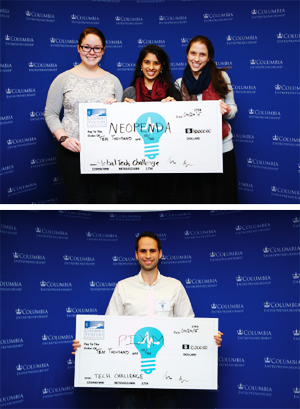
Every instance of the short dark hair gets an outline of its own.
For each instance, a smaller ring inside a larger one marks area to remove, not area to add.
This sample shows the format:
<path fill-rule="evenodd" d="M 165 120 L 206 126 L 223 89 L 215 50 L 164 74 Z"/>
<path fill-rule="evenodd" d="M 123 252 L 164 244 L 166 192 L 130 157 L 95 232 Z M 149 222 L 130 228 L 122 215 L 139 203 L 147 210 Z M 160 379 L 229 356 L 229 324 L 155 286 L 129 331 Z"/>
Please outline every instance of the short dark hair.
<path fill-rule="evenodd" d="M 93 34 L 97 36 L 101 39 L 103 47 L 105 48 L 105 45 L 106 43 L 104 34 L 97 28 L 95 27 L 86 27 L 82 32 L 79 37 L 78 41 L 78 45 L 81 45 L 82 42 L 85 37 L 89 34 Z"/>
<path fill-rule="evenodd" d="M 149 231 L 145 231 L 144 233 L 139 234 L 135 241 L 135 250 L 138 251 L 138 248 L 139 240 L 144 237 L 149 237 L 155 240 L 156 240 L 159 252 L 161 249 L 161 241 L 157 235 Z"/>

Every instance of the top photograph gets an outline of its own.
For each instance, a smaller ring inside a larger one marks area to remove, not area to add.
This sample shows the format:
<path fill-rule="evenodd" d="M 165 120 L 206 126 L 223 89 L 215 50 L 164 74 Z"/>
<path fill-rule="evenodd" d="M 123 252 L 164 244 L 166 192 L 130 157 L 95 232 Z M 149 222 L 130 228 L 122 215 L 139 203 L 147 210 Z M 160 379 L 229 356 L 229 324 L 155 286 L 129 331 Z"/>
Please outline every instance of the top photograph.
<path fill-rule="evenodd" d="M 299 64 L 300 58 L 299 1 L 219 1 L 149 0 L 15 1 L 1 1 L 0 13 L 1 47 L 1 113 L 0 204 L 60 204 L 125 205 L 129 204 L 208 205 L 300 204 Z"/>

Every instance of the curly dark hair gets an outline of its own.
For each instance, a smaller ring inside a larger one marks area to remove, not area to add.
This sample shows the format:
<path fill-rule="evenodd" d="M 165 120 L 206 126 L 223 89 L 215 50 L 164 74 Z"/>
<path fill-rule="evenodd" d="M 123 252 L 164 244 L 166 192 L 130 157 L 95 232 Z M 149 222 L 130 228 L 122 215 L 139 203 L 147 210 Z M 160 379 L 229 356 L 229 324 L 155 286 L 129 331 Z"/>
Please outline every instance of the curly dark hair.
<path fill-rule="evenodd" d="M 142 63 L 146 56 L 150 53 L 155 55 L 162 66 L 162 70 L 158 77 L 159 78 L 168 84 L 169 88 L 168 89 L 168 95 L 172 97 L 177 100 L 181 100 L 180 92 L 176 88 L 174 85 L 174 79 L 171 72 L 170 65 L 170 60 L 166 52 L 160 47 L 154 44 L 149 44 L 143 48 L 140 52 L 138 59 L 135 66 L 135 70 L 133 76 L 133 80 L 130 86 L 135 86 L 135 83 L 138 77 L 143 77 L 143 74 L 141 70 Z"/>

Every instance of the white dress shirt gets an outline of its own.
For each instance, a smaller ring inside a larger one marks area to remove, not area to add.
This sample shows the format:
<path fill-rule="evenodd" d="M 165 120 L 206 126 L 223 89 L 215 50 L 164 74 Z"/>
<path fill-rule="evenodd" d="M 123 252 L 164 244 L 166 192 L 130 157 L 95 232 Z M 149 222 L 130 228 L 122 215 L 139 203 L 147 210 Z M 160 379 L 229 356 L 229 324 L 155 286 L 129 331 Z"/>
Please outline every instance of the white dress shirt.
<path fill-rule="evenodd" d="M 138 275 L 119 281 L 116 286 L 105 315 L 145 316 L 172 317 L 183 317 L 194 318 L 194 313 L 189 298 L 182 284 L 179 280 L 161 275 L 159 272 L 156 280 L 151 286 L 145 283 L 140 272 Z"/>

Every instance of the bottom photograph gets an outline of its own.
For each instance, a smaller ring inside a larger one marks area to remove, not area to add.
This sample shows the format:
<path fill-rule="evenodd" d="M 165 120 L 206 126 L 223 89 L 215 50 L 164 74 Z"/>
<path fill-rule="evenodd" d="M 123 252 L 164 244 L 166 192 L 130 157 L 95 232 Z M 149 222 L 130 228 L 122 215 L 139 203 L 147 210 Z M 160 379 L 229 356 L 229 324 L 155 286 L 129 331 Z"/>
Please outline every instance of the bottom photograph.
<path fill-rule="evenodd" d="M 160 408 L 298 408 L 300 393 L 299 375 L 300 363 L 299 345 L 300 339 L 299 313 L 300 309 L 300 244 L 299 240 L 300 212 L 296 210 L 228 210 L 92 211 L 86 207 L 81 210 L 4 210 L 0 212 L 1 251 L 0 294 L 1 299 L 0 374 L 0 406 L 16 408 Z"/>

